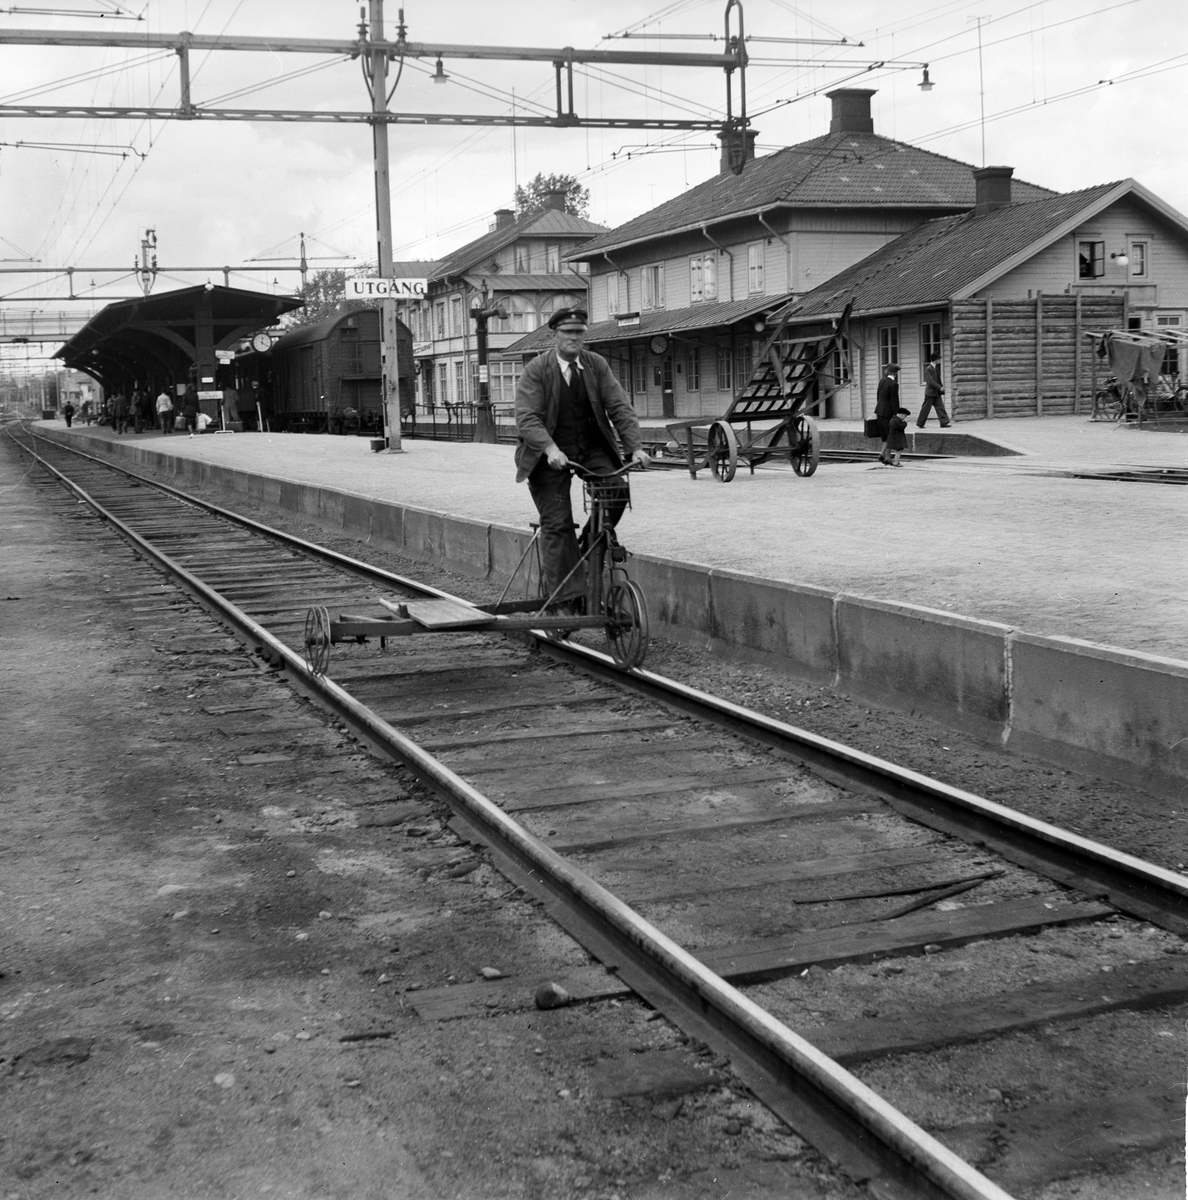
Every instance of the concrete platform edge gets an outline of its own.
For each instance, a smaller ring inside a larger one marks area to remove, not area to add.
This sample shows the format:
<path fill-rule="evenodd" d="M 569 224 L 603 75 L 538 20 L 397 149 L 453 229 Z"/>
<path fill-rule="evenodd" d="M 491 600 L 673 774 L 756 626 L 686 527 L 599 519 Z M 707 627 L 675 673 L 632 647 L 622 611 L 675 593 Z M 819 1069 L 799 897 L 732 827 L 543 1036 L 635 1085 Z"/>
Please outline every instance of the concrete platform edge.
<path fill-rule="evenodd" d="M 640 554 L 632 558 L 632 573 L 648 597 L 652 621 L 664 634 L 740 660 L 760 662 L 894 710 L 922 714 L 1015 751 L 1182 799 L 1188 780 L 1188 663 L 1075 639 L 1029 634 L 1009 626 L 909 604 L 885 601 Z M 279 511 L 301 514 L 330 531 L 347 534 L 468 577 L 506 584 L 529 544 L 531 532 L 170 455 L 166 444 L 118 442 L 42 427 L 45 437 L 71 445 L 85 439 L 90 450 L 243 496 Z"/>

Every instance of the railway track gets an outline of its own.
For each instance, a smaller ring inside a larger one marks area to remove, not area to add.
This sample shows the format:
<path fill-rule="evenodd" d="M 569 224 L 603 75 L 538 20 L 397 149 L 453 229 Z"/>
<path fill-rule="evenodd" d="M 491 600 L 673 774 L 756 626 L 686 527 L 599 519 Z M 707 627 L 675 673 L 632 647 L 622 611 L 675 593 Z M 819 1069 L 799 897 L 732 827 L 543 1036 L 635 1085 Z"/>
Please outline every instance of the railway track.
<path fill-rule="evenodd" d="M 1064 1149 L 1072 1171 L 1094 1161 L 1089 1124 L 1124 1158 L 1127 1138 L 1149 1150 L 1174 1145 L 1181 1103 L 1169 1102 L 1169 1076 L 1132 1053 L 1135 1023 L 1147 1022 L 1154 1047 L 1167 1006 L 1188 1001 L 1188 973 L 1177 954 L 1188 925 L 1188 879 L 952 788 L 642 670 L 625 675 L 592 647 L 530 638 L 531 646 L 471 633 L 335 648 L 328 680 L 310 673 L 301 655 L 308 608 L 382 614 L 376 601 L 446 593 L 262 527 L 98 460 L 41 441 L 35 452 L 49 470 L 310 696 L 346 722 L 380 753 L 406 761 L 455 810 L 454 832 L 487 848 L 504 873 L 542 899 L 563 926 L 603 964 L 559 981 L 574 1000 L 593 1001 L 633 990 L 720 1054 L 769 1107 L 878 1195 L 996 1197 L 1028 1189 L 1029 1169 L 1059 1145 L 1091 1143 L 1080 1158 Z M 523 987 L 485 983 L 422 991 L 407 998 L 427 1020 L 531 1003 Z M 1072 1069 L 1091 1097 L 1072 1107 L 1039 1081 Z"/>

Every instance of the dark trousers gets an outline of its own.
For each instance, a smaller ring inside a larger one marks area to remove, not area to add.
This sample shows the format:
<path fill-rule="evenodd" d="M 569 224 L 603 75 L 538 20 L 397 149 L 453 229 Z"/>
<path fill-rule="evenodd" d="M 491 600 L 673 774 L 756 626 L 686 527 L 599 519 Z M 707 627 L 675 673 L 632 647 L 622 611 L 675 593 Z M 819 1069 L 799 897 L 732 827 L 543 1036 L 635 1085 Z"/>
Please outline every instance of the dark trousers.
<path fill-rule="evenodd" d="M 951 422 L 944 405 L 943 398 L 939 395 L 931 396 L 926 394 L 916 422 L 918 428 L 924 428 L 930 410 L 934 408 L 941 425 L 946 426 Z"/>
<path fill-rule="evenodd" d="M 65 422 L 67 427 L 70 428 L 72 425 L 73 413 L 65 413 L 64 416 Z"/>
<path fill-rule="evenodd" d="M 127 425 L 127 419 L 126 415 L 120 414 L 114 414 L 112 420 L 113 431 L 118 434 L 125 432 Z"/>
<path fill-rule="evenodd" d="M 163 412 L 157 412 L 158 420 L 163 434 L 170 434 L 173 430 L 175 422 L 175 416 L 173 410 L 168 410 Z"/>
<path fill-rule="evenodd" d="M 139 435 L 143 429 L 143 421 L 142 414 L 139 410 L 134 413 L 132 418 L 133 422 L 134 432 Z"/>
<path fill-rule="evenodd" d="M 543 457 L 528 477 L 528 486 L 540 518 L 541 558 L 545 595 L 551 595 L 573 571 L 556 599 L 558 603 L 586 594 L 585 568 L 574 570 L 581 557 L 586 537 L 586 528 L 582 532 L 580 543 L 575 531 L 571 495 L 572 477 L 564 470 L 558 471 L 549 467 Z M 566 455 L 591 471 L 608 474 L 620 470 L 618 462 L 604 447 L 598 446 Z M 614 528 L 628 505 L 630 490 L 624 483 L 608 511 L 608 522 Z"/>

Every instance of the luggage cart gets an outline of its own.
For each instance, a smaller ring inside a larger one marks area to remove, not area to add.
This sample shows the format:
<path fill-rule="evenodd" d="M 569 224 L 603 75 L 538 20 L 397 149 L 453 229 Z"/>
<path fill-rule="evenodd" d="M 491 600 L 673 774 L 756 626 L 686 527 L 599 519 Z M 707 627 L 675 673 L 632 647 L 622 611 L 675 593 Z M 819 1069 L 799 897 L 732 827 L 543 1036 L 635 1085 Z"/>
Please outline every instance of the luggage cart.
<path fill-rule="evenodd" d="M 690 474 L 695 479 L 699 470 L 709 469 L 720 482 L 732 481 L 741 458 L 751 471 L 777 454 L 786 453 L 796 474 L 808 477 L 816 471 L 820 457 L 820 433 L 816 420 L 806 410 L 818 409 L 849 380 L 848 323 L 849 305 L 829 333 L 792 338 L 789 334 L 787 309 L 767 342 L 751 375 L 722 417 L 687 419 L 670 423 L 665 427 L 684 454 Z M 697 435 L 704 430 L 704 449 Z"/>

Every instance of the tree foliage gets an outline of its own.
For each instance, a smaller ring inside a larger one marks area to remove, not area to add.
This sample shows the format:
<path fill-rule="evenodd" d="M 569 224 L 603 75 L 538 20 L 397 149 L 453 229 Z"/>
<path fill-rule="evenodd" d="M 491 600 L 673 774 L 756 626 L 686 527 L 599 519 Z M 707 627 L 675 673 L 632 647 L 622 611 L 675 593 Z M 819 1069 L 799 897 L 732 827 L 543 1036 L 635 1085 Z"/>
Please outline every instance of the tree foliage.
<path fill-rule="evenodd" d="M 588 219 L 589 201 L 589 190 L 581 186 L 573 176 L 565 174 L 554 174 L 546 175 L 539 173 L 526 187 L 517 187 L 515 191 L 515 210 L 517 218 L 541 213 L 546 209 L 546 194 L 555 191 L 564 191 L 566 195 L 565 202 L 565 212 Z"/>
<path fill-rule="evenodd" d="M 346 300 L 346 282 L 349 276 L 346 270 L 339 268 L 316 270 L 297 294 L 303 298 L 303 306 L 282 318 L 282 324 L 290 329 L 312 324 L 337 313 L 350 310 L 374 307 L 373 301 Z M 364 272 L 370 274 L 375 273 L 364 267 Z"/>

